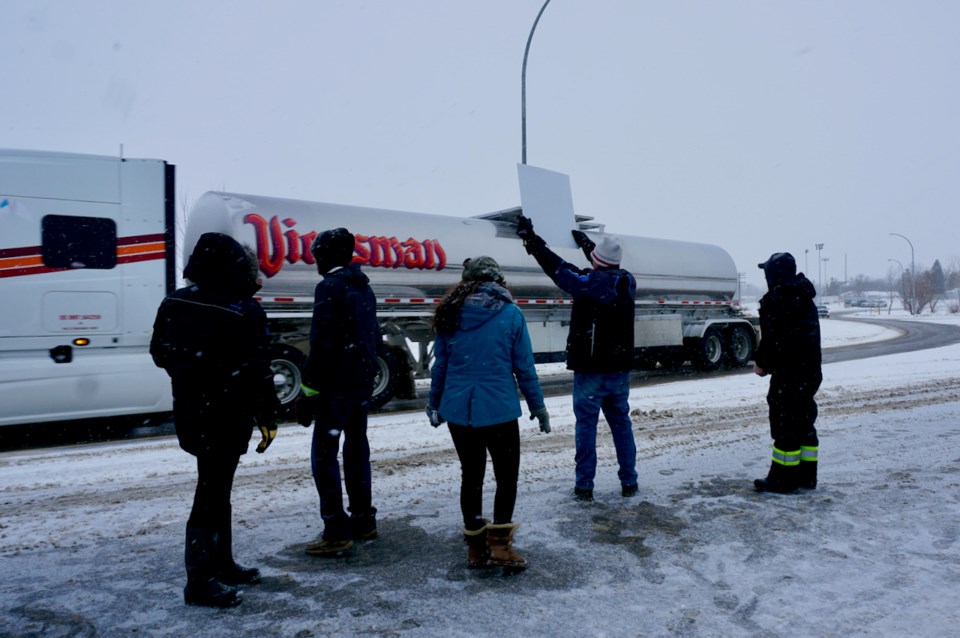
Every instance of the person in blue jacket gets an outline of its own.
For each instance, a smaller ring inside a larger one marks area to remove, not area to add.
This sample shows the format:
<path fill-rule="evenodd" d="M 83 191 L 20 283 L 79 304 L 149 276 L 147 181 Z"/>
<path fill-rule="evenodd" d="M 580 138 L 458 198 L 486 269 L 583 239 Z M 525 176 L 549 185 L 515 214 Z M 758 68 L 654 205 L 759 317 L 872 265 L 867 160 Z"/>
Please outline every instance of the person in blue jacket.
<path fill-rule="evenodd" d="M 522 413 L 517 392 L 517 384 L 526 399 L 532 418 L 538 420 L 541 432 L 550 433 L 549 419 L 535 367 L 531 344 L 524 317 L 508 291 L 499 265 L 491 257 L 481 256 L 466 261 L 461 281 L 447 293 L 438 306 L 434 318 L 434 358 L 427 414 L 434 428 L 446 421 L 462 467 L 460 501 L 464 524 L 464 540 L 468 547 L 468 568 L 491 567 L 524 568 L 527 562 L 512 546 L 513 536 L 519 525 L 513 521 L 520 461 L 519 417 Z M 482 516 L 482 490 L 488 451 L 492 460 L 496 486 L 492 523 Z"/>
<path fill-rule="evenodd" d="M 566 350 L 567 368 L 574 371 L 573 401 L 576 420 L 575 430 L 576 468 L 574 495 L 577 500 L 592 501 L 597 461 L 596 440 L 599 415 L 602 411 L 609 425 L 616 452 L 623 498 L 638 494 L 638 474 L 636 470 L 636 447 L 629 411 L 629 376 L 633 361 L 636 281 L 630 272 L 620 267 L 622 248 L 614 238 L 605 235 L 597 245 L 583 231 L 571 230 L 574 239 L 592 265 L 592 269 L 581 269 L 565 261 L 549 249 L 543 239 L 536 234 L 530 219 L 520 214 L 516 233 L 523 241 L 525 248 L 557 286 L 570 294 L 574 299 Z"/>

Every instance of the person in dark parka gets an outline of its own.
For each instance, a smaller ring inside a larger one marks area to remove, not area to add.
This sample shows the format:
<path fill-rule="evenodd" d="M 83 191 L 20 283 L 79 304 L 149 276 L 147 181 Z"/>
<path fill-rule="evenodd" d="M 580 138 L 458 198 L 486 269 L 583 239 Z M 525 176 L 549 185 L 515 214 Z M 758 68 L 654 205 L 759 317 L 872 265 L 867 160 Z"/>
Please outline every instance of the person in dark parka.
<path fill-rule="evenodd" d="M 316 420 L 311 449 L 311 467 L 320 502 L 320 513 L 324 526 L 321 538 L 306 545 L 306 553 L 313 556 L 336 557 L 345 555 L 356 540 L 371 540 L 377 537 L 376 510 L 372 505 L 370 451 L 367 435 L 367 417 L 377 369 L 377 346 L 380 336 L 376 315 L 376 300 L 366 275 L 361 272 L 359 264 L 351 264 L 355 246 L 355 237 L 344 227 L 321 232 L 312 243 L 311 252 L 322 280 L 316 285 L 310 339 L 310 352 L 304 369 L 301 396 L 297 404 L 298 423 L 308 427 Z M 341 433 L 343 436 L 343 478 L 349 501 L 349 517 L 344 510 L 340 466 L 338 460 Z"/>
<path fill-rule="evenodd" d="M 197 458 L 198 482 L 186 531 L 185 564 L 188 578 L 183 597 L 188 604 L 222 607 L 237 605 L 240 600 L 235 586 L 260 582 L 259 569 L 240 567 L 232 557 L 231 490 L 240 456 L 246 453 L 254 425 L 260 429 L 263 438 L 256 451 L 263 452 L 276 435 L 278 403 L 269 362 L 269 336 L 265 313 L 252 295 L 259 289 L 256 257 L 231 237 L 218 233 L 202 234 L 183 273 L 191 284 L 174 292 L 161 303 L 156 317 L 150 349 L 154 362 L 171 376 L 174 404 L 174 421 L 180 447 Z"/>
<path fill-rule="evenodd" d="M 817 482 L 818 453 L 819 443 L 815 423 L 818 412 L 815 397 L 822 381 L 819 316 L 814 301 L 816 291 L 812 283 L 801 273 L 797 273 L 795 259 L 790 253 L 775 253 L 766 261 L 758 265 L 765 273 L 768 291 L 760 300 L 760 317 L 761 339 L 755 355 L 755 373 L 761 376 L 772 375 L 767 396 L 773 451 L 771 467 L 767 477 L 754 481 L 756 490 L 763 492 L 791 493 L 800 488 L 815 489 Z"/>

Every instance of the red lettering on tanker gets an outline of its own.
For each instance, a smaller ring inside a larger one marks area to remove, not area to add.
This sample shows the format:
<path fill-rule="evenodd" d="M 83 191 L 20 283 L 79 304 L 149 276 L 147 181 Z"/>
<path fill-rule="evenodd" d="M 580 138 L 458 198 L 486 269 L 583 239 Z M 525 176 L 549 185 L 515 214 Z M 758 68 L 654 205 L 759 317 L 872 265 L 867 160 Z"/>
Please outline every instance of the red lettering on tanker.
<path fill-rule="evenodd" d="M 395 268 L 441 270 L 446 266 L 447 256 L 439 241 L 434 239 L 418 240 L 411 237 L 402 242 L 397 237 L 374 236 L 355 234 L 354 256 L 352 262 L 376 268 Z M 299 261 L 313 265 L 315 261 L 309 249 L 317 233 L 313 231 L 302 234 L 295 230 L 296 220 L 289 218 L 281 220 L 275 215 L 269 221 L 259 214 L 252 213 L 244 216 L 244 222 L 253 226 L 260 269 L 268 279 L 274 276 L 282 269 L 284 261 L 293 265 Z M 284 231 L 280 225 L 289 229 Z"/>

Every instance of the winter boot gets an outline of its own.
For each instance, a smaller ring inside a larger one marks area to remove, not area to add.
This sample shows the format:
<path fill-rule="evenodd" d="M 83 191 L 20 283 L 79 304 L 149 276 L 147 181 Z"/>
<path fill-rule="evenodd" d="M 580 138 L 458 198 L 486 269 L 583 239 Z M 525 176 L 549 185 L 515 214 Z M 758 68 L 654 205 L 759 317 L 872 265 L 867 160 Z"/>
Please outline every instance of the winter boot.
<path fill-rule="evenodd" d="M 216 577 L 221 583 L 232 586 L 260 584 L 261 580 L 261 572 L 256 568 L 247 568 L 236 563 L 233 557 L 232 546 L 232 527 L 228 524 L 213 535 L 213 539 L 217 558 L 216 563 L 217 568 Z"/>
<path fill-rule="evenodd" d="M 349 539 L 321 539 L 306 544 L 306 553 L 311 556 L 330 558 L 339 558 L 348 555 L 353 545 L 353 541 Z"/>
<path fill-rule="evenodd" d="M 798 488 L 797 480 L 798 466 L 794 465 L 789 466 L 773 461 L 770 470 L 766 479 L 755 479 L 754 485 L 757 492 L 769 492 L 781 494 L 788 494 L 796 492 Z"/>
<path fill-rule="evenodd" d="M 468 550 L 467 557 L 467 564 L 468 568 L 472 569 L 488 567 L 488 561 L 490 554 L 488 546 L 487 529 L 490 521 L 486 519 L 481 519 L 482 526 L 476 529 L 471 530 L 466 527 L 463 528 L 464 542 L 467 546 Z"/>
<path fill-rule="evenodd" d="M 505 524 L 491 524 L 486 526 L 489 551 L 488 566 L 521 569 L 526 568 L 526 560 L 512 547 L 513 535 L 520 525 L 516 523 L 507 523 Z"/>
<path fill-rule="evenodd" d="M 187 526 L 186 532 L 185 555 L 185 566 L 187 574 L 187 583 L 184 589 L 184 600 L 186 604 L 223 608 L 236 606 L 241 602 L 237 590 L 233 587 L 224 584 L 215 577 L 215 546 L 212 532 L 205 528 Z"/>
<path fill-rule="evenodd" d="M 817 485 L 817 461 L 811 461 L 803 460 L 798 467 L 798 487 L 802 489 L 816 489 Z"/>
<path fill-rule="evenodd" d="M 377 508 L 371 507 L 367 513 L 359 515 L 351 514 L 350 521 L 351 534 L 354 541 L 364 541 L 376 539 L 378 535 L 376 516 Z"/>
<path fill-rule="evenodd" d="M 347 556 L 353 546 L 353 541 L 351 537 L 351 520 L 344 512 L 324 521 L 324 530 L 320 540 L 312 541 L 306 545 L 306 553 L 312 556 L 328 558 L 337 558 Z"/>

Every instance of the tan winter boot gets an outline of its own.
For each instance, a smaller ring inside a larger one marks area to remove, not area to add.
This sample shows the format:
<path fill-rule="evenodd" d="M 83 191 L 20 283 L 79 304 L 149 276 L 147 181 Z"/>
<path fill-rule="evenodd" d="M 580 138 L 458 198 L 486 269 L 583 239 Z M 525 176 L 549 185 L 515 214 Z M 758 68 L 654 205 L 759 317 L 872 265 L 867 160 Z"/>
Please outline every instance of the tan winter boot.
<path fill-rule="evenodd" d="M 490 521 L 483 519 L 484 526 L 475 530 L 469 530 L 465 527 L 463 528 L 464 542 L 468 546 L 467 563 L 468 568 L 473 569 L 487 567 L 487 563 L 489 556 L 489 551 L 487 543 L 487 528 Z"/>
<path fill-rule="evenodd" d="M 491 524 L 486 527 L 490 555 L 486 565 L 519 569 L 526 568 L 526 561 L 512 546 L 513 535 L 519 527 L 519 523 L 508 523 L 504 524 Z"/>

